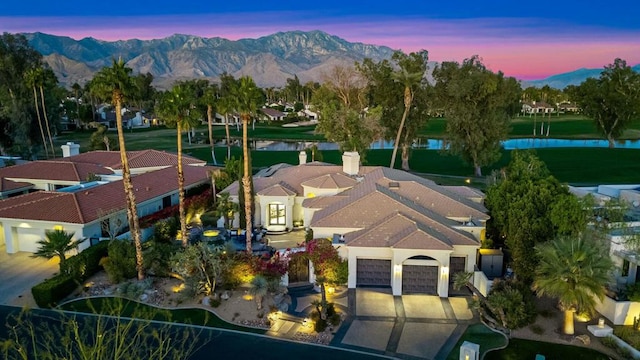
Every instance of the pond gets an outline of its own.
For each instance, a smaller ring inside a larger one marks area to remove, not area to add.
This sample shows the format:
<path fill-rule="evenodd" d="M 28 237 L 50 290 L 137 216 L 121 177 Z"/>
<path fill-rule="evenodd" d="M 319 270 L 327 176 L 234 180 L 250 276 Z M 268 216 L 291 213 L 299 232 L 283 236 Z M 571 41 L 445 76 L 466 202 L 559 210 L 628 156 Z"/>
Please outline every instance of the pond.
<path fill-rule="evenodd" d="M 591 139 L 567 139 L 545 138 L 520 138 L 503 141 L 503 146 L 506 150 L 523 149 L 554 148 L 565 148 L 569 147 L 588 148 L 607 148 L 609 144 L 607 140 Z M 308 148 L 315 144 L 319 150 L 338 150 L 338 146 L 336 143 L 324 142 L 301 142 L 294 141 L 290 142 L 278 141 L 253 141 L 253 148 L 257 150 L 276 151 L 300 151 Z M 442 150 L 446 143 L 441 139 L 417 139 L 413 146 L 414 149 Z M 640 140 L 621 140 L 616 142 L 616 148 L 640 149 Z M 393 149 L 393 141 L 377 141 L 371 144 L 370 149 Z"/>

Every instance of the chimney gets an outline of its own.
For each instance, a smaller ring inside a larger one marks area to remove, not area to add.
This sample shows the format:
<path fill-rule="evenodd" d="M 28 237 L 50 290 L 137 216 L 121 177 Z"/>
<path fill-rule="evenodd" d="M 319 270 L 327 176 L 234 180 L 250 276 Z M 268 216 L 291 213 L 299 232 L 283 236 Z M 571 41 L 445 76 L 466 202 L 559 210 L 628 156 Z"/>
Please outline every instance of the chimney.
<path fill-rule="evenodd" d="M 80 145 L 72 142 L 67 142 L 66 144 L 61 146 L 63 155 L 63 157 L 67 157 L 74 156 L 79 154 L 79 151 Z"/>
<path fill-rule="evenodd" d="M 358 152 L 352 151 L 354 152 L 344 152 L 342 157 L 343 165 L 343 170 L 347 175 L 356 176 L 359 172 L 359 167 L 360 157 Z"/>
<path fill-rule="evenodd" d="M 307 156 L 306 151 L 302 150 L 304 151 L 300 151 L 299 156 L 299 165 L 303 165 L 306 164 L 307 160 Z"/>

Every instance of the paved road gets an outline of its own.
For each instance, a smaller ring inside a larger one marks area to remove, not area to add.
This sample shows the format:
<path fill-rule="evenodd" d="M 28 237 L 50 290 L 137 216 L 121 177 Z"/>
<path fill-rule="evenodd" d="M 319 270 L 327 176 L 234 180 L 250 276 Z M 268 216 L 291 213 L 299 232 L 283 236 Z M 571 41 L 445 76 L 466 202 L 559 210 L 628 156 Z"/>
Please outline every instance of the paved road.
<path fill-rule="evenodd" d="M 58 261 L 54 259 L 50 260 L 39 258 L 30 258 L 31 253 L 21 252 L 13 254 L 7 254 L 5 246 L 3 244 L 0 248 L 0 304 L 10 304 L 18 298 L 22 294 L 30 290 L 35 285 L 47 278 L 52 277 L 59 269 Z"/>
<path fill-rule="evenodd" d="M 205 328 L 194 341 L 200 342 L 201 347 L 189 358 L 190 360 L 219 359 L 262 359 L 266 360 L 299 359 L 363 360 L 372 360 L 389 358 L 361 352 L 316 345 L 300 343 L 272 338 L 260 335 L 217 329 Z M 49 310 L 35 309 L 31 312 L 37 315 L 33 318 L 40 323 L 53 325 L 57 324 L 62 312 Z M 20 308 L 0 305 L 0 324 L 4 324 L 0 329 L 0 340 L 8 337 L 7 329 L 4 325 L 8 317 L 19 312 Z M 94 315 L 77 315 L 78 321 L 84 321 Z M 177 333 L 186 325 L 172 324 Z"/>

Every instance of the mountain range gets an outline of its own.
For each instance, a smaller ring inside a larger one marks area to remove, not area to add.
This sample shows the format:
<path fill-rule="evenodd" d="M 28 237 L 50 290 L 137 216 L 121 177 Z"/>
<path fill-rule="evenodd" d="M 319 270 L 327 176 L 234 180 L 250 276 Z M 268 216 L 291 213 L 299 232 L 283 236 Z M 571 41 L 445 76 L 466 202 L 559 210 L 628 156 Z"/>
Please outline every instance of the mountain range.
<path fill-rule="evenodd" d="M 205 78 L 215 81 L 224 71 L 236 77 L 250 75 L 260 87 L 283 86 L 287 79 L 297 75 L 301 82 L 314 81 L 322 82 L 322 76 L 336 65 L 351 65 L 368 57 L 376 61 L 390 58 L 394 50 L 388 47 L 349 42 L 336 36 L 320 31 L 291 31 L 277 33 L 255 39 L 243 39 L 234 41 L 218 37 L 206 38 L 190 35 L 176 34 L 162 39 L 138 40 L 103 41 L 88 37 L 80 40 L 37 32 L 24 34 L 32 47 L 41 53 L 63 86 L 69 87 L 76 82 L 82 85 L 93 77 L 94 73 L 105 66 L 110 66 L 113 58 L 123 58 L 135 73 L 151 73 L 154 77 L 154 85 L 159 88 L 169 88 L 174 81 L 195 78 Z M 542 80 L 522 81 L 523 87 L 548 85 L 560 89 L 572 84 L 577 85 L 589 77 L 597 77 L 603 69 L 580 69 L 571 72 L 555 75 Z M 633 68 L 640 73 L 640 63 Z M 435 63 L 430 61 L 429 67 L 432 71 Z"/>

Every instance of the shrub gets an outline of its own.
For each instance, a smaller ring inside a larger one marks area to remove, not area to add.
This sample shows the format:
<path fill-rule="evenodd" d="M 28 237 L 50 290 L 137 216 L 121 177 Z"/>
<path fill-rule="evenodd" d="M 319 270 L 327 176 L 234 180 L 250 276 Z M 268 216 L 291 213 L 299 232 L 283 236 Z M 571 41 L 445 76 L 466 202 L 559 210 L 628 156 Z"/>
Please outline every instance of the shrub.
<path fill-rule="evenodd" d="M 99 261 L 108 254 L 108 249 L 109 241 L 103 241 L 86 249 L 80 253 L 67 259 L 62 267 L 61 272 L 81 281 L 85 280 L 102 269 Z"/>
<path fill-rule="evenodd" d="M 77 283 L 72 276 L 61 274 L 42 282 L 31 289 L 34 299 L 39 307 L 46 308 L 54 306 L 61 300 L 68 296 L 77 287 Z"/>
<path fill-rule="evenodd" d="M 335 307 L 333 303 L 327 303 L 327 307 L 326 311 L 327 313 L 326 320 L 321 318 L 317 303 L 316 305 L 316 309 L 312 312 L 310 317 L 314 322 L 314 330 L 319 333 L 325 331 L 329 324 L 335 326 L 339 325 L 341 319 L 340 314 L 336 312 Z"/>
<path fill-rule="evenodd" d="M 169 275 L 171 264 L 171 258 L 176 251 L 176 247 L 174 244 L 154 241 L 145 243 L 146 247 L 143 254 L 144 266 L 152 275 L 164 277 Z"/>
<path fill-rule="evenodd" d="M 219 299 L 211 299 L 210 302 L 210 306 L 214 308 L 216 308 L 220 306 L 221 302 L 221 300 Z"/>
<path fill-rule="evenodd" d="M 255 276 L 255 271 L 252 262 L 245 260 L 247 256 L 236 256 L 232 261 L 229 267 L 223 272 L 222 276 L 222 280 L 226 289 L 234 289 L 241 284 L 250 283 Z"/>
<path fill-rule="evenodd" d="M 149 289 L 153 281 L 153 278 L 147 278 L 141 281 L 128 281 L 121 284 L 118 288 L 118 293 L 124 297 L 134 300 L 138 300 L 145 290 Z"/>
<path fill-rule="evenodd" d="M 609 348 L 615 349 L 618 347 L 617 343 L 612 336 L 607 336 L 607 337 L 601 338 L 601 343 L 605 346 Z"/>
<path fill-rule="evenodd" d="M 501 321 L 504 326 L 510 329 L 517 329 L 532 323 L 536 317 L 536 310 L 533 295 L 527 286 L 520 282 L 513 280 L 507 280 L 505 281 L 495 281 L 492 288 L 487 298 L 487 306 L 489 311 Z"/>
<path fill-rule="evenodd" d="M 208 226 L 217 227 L 217 223 L 218 219 L 214 212 L 206 212 L 200 216 L 200 220 L 203 226 L 206 227 Z"/>
<path fill-rule="evenodd" d="M 155 242 L 162 243 L 171 243 L 175 238 L 179 227 L 178 220 L 174 217 L 170 217 L 159 221 L 155 223 L 153 236 Z"/>
<path fill-rule="evenodd" d="M 100 263 L 104 268 L 111 282 L 115 284 L 119 283 L 126 279 L 132 278 L 136 275 L 136 271 L 135 248 L 132 242 L 128 240 L 115 240 L 109 242 L 108 249 L 108 257 L 100 259 Z"/>

